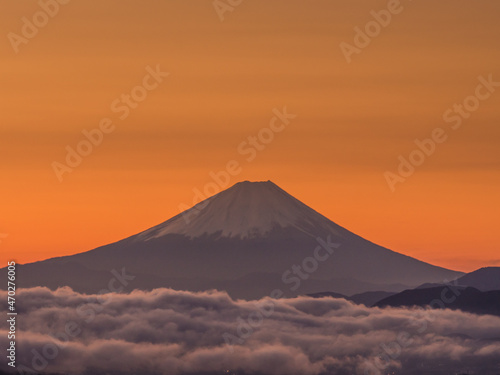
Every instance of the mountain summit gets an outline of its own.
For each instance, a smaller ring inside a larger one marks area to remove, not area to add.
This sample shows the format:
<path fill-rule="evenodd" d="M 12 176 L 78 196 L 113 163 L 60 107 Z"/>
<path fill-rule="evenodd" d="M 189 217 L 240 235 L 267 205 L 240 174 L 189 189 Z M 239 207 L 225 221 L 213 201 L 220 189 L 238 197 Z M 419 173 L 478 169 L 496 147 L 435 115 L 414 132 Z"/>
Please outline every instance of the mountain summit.
<path fill-rule="evenodd" d="M 461 273 L 434 266 L 379 246 L 343 228 L 299 201 L 271 182 L 253 182 L 243 181 L 201 202 L 194 207 L 154 227 L 120 241 L 82 253 L 21 266 L 18 270 L 21 286 L 46 286 L 53 288 L 66 285 L 83 292 L 98 292 L 107 284 L 110 270 L 124 269 L 134 276 L 133 288 L 146 289 L 165 287 L 197 291 L 211 289 L 227 290 L 235 298 L 260 298 L 277 289 L 283 290 L 285 296 L 330 291 L 349 295 L 370 291 L 398 292 L 424 283 L 443 282 L 460 277 Z"/>
<path fill-rule="evenodd" d="M 204 236 L 210 236 L 245 239 L 263 237 L 276 230 L 288 228 L 293 228 L 314 238 L 318 237 L 318 232 L 342 236 L 346 231 L 323 216 L 284 191 L 271 181 L 261 182 L 242 181 L 214 196 L 209 198 L 190 209 L 153 228 L 141 233 L 138 237 L 143 240 L 148 240 L 161 237 L 170 234 L 184 235 L 193 238 Z"/>

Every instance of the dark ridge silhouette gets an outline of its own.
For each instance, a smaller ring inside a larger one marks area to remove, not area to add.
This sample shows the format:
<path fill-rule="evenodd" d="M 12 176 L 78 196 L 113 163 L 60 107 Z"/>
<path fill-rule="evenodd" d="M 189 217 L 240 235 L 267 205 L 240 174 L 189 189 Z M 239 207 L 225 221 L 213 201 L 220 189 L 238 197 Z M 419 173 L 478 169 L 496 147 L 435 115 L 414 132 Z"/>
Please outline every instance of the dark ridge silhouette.
<path fill-rule="evenodd" d="M 477 289 L 470 287 L 456 287 L 440 286 L 431 288 L 407 290 L 384 299 L 376 303 L 375 306 L 380 307 L 410 307 L 414 306 L 438 308 L 447 308 L 477 314 L 487 314 L 500 316 L 500 291 L 493 291 L 483 292 Z"/>

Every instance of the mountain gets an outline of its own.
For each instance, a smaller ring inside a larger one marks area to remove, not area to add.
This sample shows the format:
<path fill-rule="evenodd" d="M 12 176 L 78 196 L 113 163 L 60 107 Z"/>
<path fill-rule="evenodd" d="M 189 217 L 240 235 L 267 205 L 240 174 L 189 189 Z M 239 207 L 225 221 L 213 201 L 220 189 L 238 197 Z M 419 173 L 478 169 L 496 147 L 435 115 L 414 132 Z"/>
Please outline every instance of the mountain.
<path fill-rule="evenodd" d="M 214 288 L 226 290 L 235 298 L 259 298 L 279 288 L 287 296 L 330 290 L 349 295 L 362 292 L 383 290 L 397 292 L 427 282 L 440 282 L 461 277 L 462 273 L 434 266 L 374 244 L 338 225 L 299 201 L 271 182 L 244 182 L 239 183 L 201 202 L 195 206 L 154 227 L 120 241 L 82 253 L 19 266 L 18 279 L 22 287 L 41 285 L 52 288 L 67 285 L 83 292 L 95 292 L 105 289 L 113 270 L 123 271 L 135 276 L 128 287 L 146 289 L 158 287 L 169 287 L 196 291 Z"/>
<path fill-rule="evenodd" d="M 357 294 L 349 297 L 352 302 L 359 304 L 363 304 L 368 307 L 375 305 L 379 301 L 395 294 L 394 292 L 376 291 L 372 291 L 370 292 L 366 292 Z"/>
<path fill-rule="evenodd" d="M 470 286 L 482 291 L 500 290 L 500 267 L 486 267 L 467 274 L 457 279 L 457 284 L 463 286 Z"/>
<path fill-rule="evenodd" d="M 500 290 L 484 292 L 471 287 L 456 287 L 450 288 L 446 286 L 440 286 L 431 288 L 407 290 L 384 299 L 376 303 L 375 306 L 380 307 L 399 307 L 404 306 L 408 307 L 415 306 L 425 307 L 457 309 L 467 312 L 478 314 L 487 314 L 500 316 Z"/>

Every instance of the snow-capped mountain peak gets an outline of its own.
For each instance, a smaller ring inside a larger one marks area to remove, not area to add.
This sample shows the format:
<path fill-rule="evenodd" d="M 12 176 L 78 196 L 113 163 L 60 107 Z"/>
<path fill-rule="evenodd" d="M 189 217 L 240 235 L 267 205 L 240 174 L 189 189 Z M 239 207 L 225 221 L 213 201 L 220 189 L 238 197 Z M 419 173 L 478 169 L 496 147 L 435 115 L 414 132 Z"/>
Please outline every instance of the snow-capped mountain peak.
<path fill-rule="evenodd" d="M 243 181 L 211 197 L 169 220 L 138 235 L 138 239 L 145 240 L 161 237 L 168 234 L 180 234 L 193 238 L 205 235 L 218 235 L 222 237 L 241 238 L 252 238 L 265 236 L 275 229 L 293 227 L 312 236 L 316 237 L 319 230 L 340 235 L 345 230 L 290 195 L 270 181 L 255 182 Z"/>

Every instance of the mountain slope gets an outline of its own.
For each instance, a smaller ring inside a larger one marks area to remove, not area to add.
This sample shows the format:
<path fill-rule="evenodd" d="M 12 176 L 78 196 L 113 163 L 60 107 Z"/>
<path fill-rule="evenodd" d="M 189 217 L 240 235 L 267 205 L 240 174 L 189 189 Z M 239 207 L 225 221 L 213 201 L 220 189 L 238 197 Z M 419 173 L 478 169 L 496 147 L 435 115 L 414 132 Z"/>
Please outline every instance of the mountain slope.
<path fill-rule="evenodd" d="M 485 267 L 467 274 L 457 279 L 458 285 L 465 286 L 470 286 L 482 291 L 500 290 L 500 267 Z"/>

